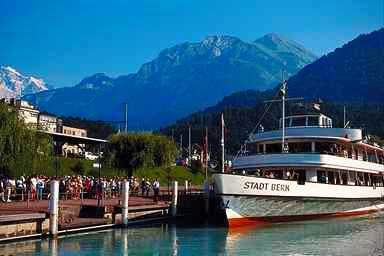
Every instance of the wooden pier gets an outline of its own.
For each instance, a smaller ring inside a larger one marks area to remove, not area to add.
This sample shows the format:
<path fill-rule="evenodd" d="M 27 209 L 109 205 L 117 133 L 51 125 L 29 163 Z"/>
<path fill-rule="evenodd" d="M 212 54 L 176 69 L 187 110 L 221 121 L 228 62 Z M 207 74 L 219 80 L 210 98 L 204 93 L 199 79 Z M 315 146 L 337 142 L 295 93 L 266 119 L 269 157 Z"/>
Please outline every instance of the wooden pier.
<path fill-rule="evenodd" d="M 97 206 L 97 200 L 92 199 L 78 200 L 64 200 L 60 201 L 59 212 L 59 234 L 74 232 L 80 232 L 93 229 L 109 228 L 121 225 L 121 208 L 118 197 L 117 199 L 104 200 L 102 206 Z M 0 242 L 6 242 L 20 238 L 32 238 L 48 236 L 49 221 L 48 206 L 48 200 L 43 200 L 28 203 L 24 202 L 0 203 Z M 164 219 L 168 216 L 169 203 L 166 201 L 161 201 L 155 204 L 152 198 L 135 197 L 131 197 L 129 201 L 129 214 L 128 214 L 130 225 L 147 223 Z M 100 211 L 101 215 L 96 211 Z"/>
<path fill-rule="evenodd" d="M 171 207 L 172 198 L 172 194 L 164 194 L 160 197 L 160 201 L 155 204 L 151 197 L 130 196 L 128 203 L 128 222 L 123 226 L 140 225 L 156 222 L 157 223 L 166 223 L 180 221 L 185 224 L 190 223 L 225 225 L 223 213 L 220 209 L 218 200 L 213 196 L 208 196 L 201 191 L 185 191 L 177 192 L 176 202 L 176 214 L 170 212 Z M 115 199 L 103 200 L 99 205 L 96 199 L 72 200 L 60 200 L 59 207 L 57 235 L 66 234 L 76 232 L 87 232 L 91 230 L 103 229 L 117 227 L 121 227 L 123 223 L 123 206 L 120 198 L 113 198 Z M 48 200 L 41 200 L 43 201 L 2 203 L 0 205 L 0 243 L 22 238 L 43 237 L 50 235 L 49 228 L 49 223 Z"/>

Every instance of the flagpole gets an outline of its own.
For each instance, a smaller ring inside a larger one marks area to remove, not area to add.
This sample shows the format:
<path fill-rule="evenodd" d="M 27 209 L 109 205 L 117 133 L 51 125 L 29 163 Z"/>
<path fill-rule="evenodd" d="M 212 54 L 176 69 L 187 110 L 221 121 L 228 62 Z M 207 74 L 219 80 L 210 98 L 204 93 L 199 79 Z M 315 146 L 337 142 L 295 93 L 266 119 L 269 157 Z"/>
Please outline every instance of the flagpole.
<path fill-rule="evenodd" d="M 205 131 L 205 150 L 204 148 L 205 154 L 205 178 L 207 181 L 208 173 L 208 129 L 206 126 Z"/>
<path fill-rule="evenodd" d="M 222 132 L 221 137 L 222 137 L 221 139 L 222 155 L 222 173 L 224 173 L 224 168 L 225 158 L 224 137 L 224 125 L 225 127 L 224 121 L 224 117 L 222 112 L 221 119 L 221 134 Z"/>

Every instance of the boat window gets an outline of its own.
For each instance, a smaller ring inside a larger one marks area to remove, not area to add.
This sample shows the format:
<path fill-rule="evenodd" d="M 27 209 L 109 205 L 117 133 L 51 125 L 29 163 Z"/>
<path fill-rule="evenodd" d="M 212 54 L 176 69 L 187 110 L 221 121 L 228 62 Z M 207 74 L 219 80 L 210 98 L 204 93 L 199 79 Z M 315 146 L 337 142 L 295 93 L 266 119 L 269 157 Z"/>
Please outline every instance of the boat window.
<path fill-rule="evenodd" d="M 308 119 L 308 126 L 319 126 L 319 120 L 318 116 L 309 116 Z"/>
<path fill-rule="evenodd" d="M 346 171 L 342 171 L 341 174 L 341 180 L 343 185 L 348 185 L 348 173 Z"/>
<path fill-rule="evenodd" d="M 371 176 L 372 186 L 374 187 L 378 187 L 379 186 L 379 182 L 378 181 L 377 176 Z"/>
<path fill-rule="evenodd" d="M 364 184 L 364 178 L 363 173 L 359 172 L 357 172 L 356 175 L 356 185 L 361 186 L 365 185 Z"/>
<path fill-rule="evenodd" d="M 327 183 L 326 172 L 324 171 L 317 171 L 317 179 L 318 183 Z"/>
<path fill-rule="evenodd" d="M 323 154 L 330 154 L 334 155 L 339 153 L 340 151 L 340 146 L 334 143 L 324 142 L 316 142 L 315 147 L 315 151 L 320 153 Z"/>
<path fill-rule="evenodd" d="M 349 183 L 347 184 L 352 185 L 356 185 L 355 172 L 351 171 L 349 171 L 348 173 L 349 179 Z"/>
<path fill-rule="evenodd" d="M 335 184 L 335 179 L 334 172 L 332 171 L 328 171 L 328 183 L 331 184 Z"/>
<path fill-rule="evenodd" d="M 276 143 L 272 144 L 266 144 L 266 153 L 281 153 L 282 149 L 281 149 L 282 147 L 280 143 Z"/>
<path fill-rule="evenodd" d="M 340 185 L 341 183 L 341 178 L 340 171 L 336 172 L 335 173 L 335 184 Z"/>
<path fill-rule="evenodd" d="M 246 151 L 244 152 L 246 155 L 251 154 L 262 153 L 262 148 L 261 144 L 252 143 L 248 143 L 247 145 L 246 143 Z"/>
<path fill-rule="evenodd" d="M 283 172 L 280 170 L 264 170 L 263 173 L 263 177 L 268 178 L 278 179 L 282 179 L 283 177 Z"/>
<path fill-rule="evenodd" d="M 369 186 L 369 178 L 368 173 L 364 173 L 364 184 L 365 186 Z"/>
<path fill-rule="evenodd" d="M 374 162 L 375 164 L 376 160 L 376 155 L 374 154 L 368 153 L 368 161 L 370 162 Z"/>
<path fill-rule="evenodd" d="M 298 153 L 311 152 L 311 143 L 306 143 L 300 142 L 302 143 L 289 143 L 289 152 L 292 153 Z"/>
<path fill-rule="evenodd" d="M 297 118 L 292 118 L 292 127 L 306 126 L 304 125 L 306 125 L 306 121 L 305 117 L 295 117 Z"/>
<path fill-rule="evenodd" d="M 306 174 L 305 170 L 297 170 L 296 172 L 298 175 L 297 183 L 300 185 L 304 185 L 306 180 Z"/>
<path fill-rule="evenodd" d="M 285 127 L 289 127 L 292 125 L 290 124 L 292 119 L 291 117 L 287 118 L 285 120 Z M 280 119 L 279 123 L 280 129 L 282 126 L 282 119 Z"/>

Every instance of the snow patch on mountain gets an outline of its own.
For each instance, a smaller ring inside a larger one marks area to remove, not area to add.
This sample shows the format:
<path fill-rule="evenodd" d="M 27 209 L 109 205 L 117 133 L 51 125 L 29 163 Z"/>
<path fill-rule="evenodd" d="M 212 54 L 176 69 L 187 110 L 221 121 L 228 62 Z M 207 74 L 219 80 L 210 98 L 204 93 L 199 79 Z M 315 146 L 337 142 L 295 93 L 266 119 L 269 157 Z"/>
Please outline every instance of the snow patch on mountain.
<path fill-rule="evenodd" d="M 42 91 L 49 90 L 44 80 L 31 76 L 27 76 L 22 74 L 15 69 L 9 66 L 0 66 L 0 98 L 19 98 L 25 95 Z"/>

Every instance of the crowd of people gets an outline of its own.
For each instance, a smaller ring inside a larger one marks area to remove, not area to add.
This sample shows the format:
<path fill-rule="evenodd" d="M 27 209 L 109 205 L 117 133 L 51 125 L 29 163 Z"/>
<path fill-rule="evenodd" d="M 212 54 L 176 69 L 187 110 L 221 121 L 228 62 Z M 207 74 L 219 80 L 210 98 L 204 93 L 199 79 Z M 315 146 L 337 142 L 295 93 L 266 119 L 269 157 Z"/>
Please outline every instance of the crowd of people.
<path fill-rule="evenodd" d="M 122 189 L 122 182 L 126 179 L 123 177 L 102 177 L 84 176 L 77 175 L 73 176 L 58 177 L 59 185 L 60 199 L 79 199 L 84 198 L 105 199 L 118 197 Z M 9 203 L 13 201 L 31 201 L 48 199 L 50 196 L 50 182 L 56 178 L 39 175 L 34 176 L 21 176 L 16 178 L 8 177 L 0 177 L 0 202 Z M 156 179 L 151 182 L 149 179 L 143 178 L 140 183 L 136 177 L 130 177 L 128 180 L 130 184 L 130 193 L 138 196 L 141 189 L 141 196 L 149 196 L 151 192 L 154 196 L 154 200 L 157 201 L 160 188 L 160 182 Z"/>

